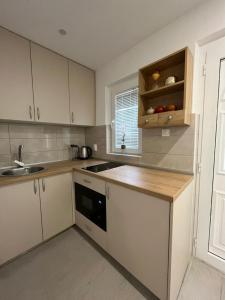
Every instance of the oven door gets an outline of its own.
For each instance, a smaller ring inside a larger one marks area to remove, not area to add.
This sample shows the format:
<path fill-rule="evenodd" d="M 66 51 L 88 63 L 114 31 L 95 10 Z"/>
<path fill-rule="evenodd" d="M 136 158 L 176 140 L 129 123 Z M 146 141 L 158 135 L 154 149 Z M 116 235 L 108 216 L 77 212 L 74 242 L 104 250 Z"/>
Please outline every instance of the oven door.
<path fill-rule="evenodd" d="M 95 224 L 105 231 L 107 231 L 106 224 L 106 199 L 105 195 L 103 195 L 97 192 L 77 183 L 75 183 L 75 206 L 77 211 L 79 212 Z"/>

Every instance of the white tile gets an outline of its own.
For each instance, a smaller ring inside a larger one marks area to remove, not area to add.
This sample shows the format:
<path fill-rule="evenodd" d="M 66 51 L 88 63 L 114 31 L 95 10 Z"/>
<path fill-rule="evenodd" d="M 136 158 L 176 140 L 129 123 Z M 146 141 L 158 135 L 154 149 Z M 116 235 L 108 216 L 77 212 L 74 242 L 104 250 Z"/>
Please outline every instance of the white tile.
<path fill-rule="evenodd" d="M 58 160 L 68 160 L 72 159 L 72 153 L 70 149 L 66 149 L 68 150 L 59 150 L 58 153 Z"/>
<path fill-rule="evenodd" d="M 85 135 L 83 134 L 71 134 L 70 137 L 70 142 L 71 144 L 75 144 L 81 146 L 85 145 L 86 144 L 85 141 Z"/>
<path fill-rule="evenodd" d="M 19 144 L 20 145 L 24 145 L 23 152 L 24 153 L 36 152 L 53 150 L 57 150 L 57 143 L 56 139 L 35 139 L 31 138 L 29 139 L 12 139 L 10 140 L 11 144 L 11 149 L 12 153 L 17 153 Z"/>
<path fill-rule="evenodd" d="M 9 139 L 3 138 L 5 139 L 0 139 L 0 154 L 10 155 L 10 146 Z"/>
<path fill-rule="evenodd" d="M 66 150 L 70 149 L 71 141 L 70 142 L 70 137 L 65 137 L 63 138 L 57 138 L 57 149 L 60 150 Z"/>
<path fill-rule="evenodd" d="M 10 138 L 14 139 L 15 138 L 19 139 L 34 138 L 36 139 L 41 138 L 56 138 L 57 127 L 56 126 L 44 125 L 38 125 L 30 124 L 26 125 L 22 124 L 10 124 L 9 126 L 9 130 Z"/>
<path fill-rule="evenodd" d="M 70 129 L 70 133 L 73 134 L 85 135 L 85 128 L 84 127 L 80 127 L 76 126 L 78 127 L 74 126 L 71 126 Z"/>
<path fill-rule="evenodd" d="M 208 266 L 202 262 L 196 259 L 194 259 L 190 270 L 185 279 L 182 287 L 180 293 L 178 300 L 220 300 L 221 292 L 221 274 L 212 268 Z"/>
<path fill-rule="evenodd" d="M 155 297 L 149 297 L 145 298 L 109 261 L 73 228 L 67 231 L 16 260 L 0 269 L 0 279 L 1 283 L 0 290 L 2 299 L 7 300 L 28 300 L 32 299 L 39 300 L 115 300 L 145 300 L 143 299 L 155 300 Z"/>
<path fill-rule="evenodd" d="M 162 154 L 152 153 L 144 153 L 139 163 L 150 167 L 157 167 L 165 169 L 177 170 L 185 172 L 193 172 L 193 156 L 173 155 Z"/>
<path fill-rule="evenodd" d="M 8 166 L 12 165 L 11 161 L 11 157 L 10 155 L 6 155 L 2 154 L 4 155 L 0 155 L 0 168 L 8 167 Z"/>
<path fill-rule="evenodd" d="M 0 125 L 0 138 L 9 138 L 9 135 L 8 124 L 2 123 Z"/>
<path fill-rule="evenodd" d="M 59 160 L 58 151 L 56 150 L 52 151 L 45 151 L 37 152 L 23 153 L 22 157 L 25 164 L 30 164 L 44 162 L 50 162 L 57 161 Z M 13 153 L 12 156 L 12 160 L 18 159 L 16 153 Z"/>
<path fill-rule="evenodd" d="M 65 137 L 69 138 L 70 136 L 70 127 L 66 126 L 68 127 L 64 126 L 58 126 L 57 129 L 57 138 L 67 138 Z"/>
<path fill-rule="evenodd" d="M 157 136 L 153 136 L 143 140 L 142 148 L 144 153 L 152 153 L 163 154 L 184 155 L 188 155 L 192 156 L 194 153 L 194 136 L 192 135 L 183 135 L 179 136 L 171 136 L 167 137 Z"/>

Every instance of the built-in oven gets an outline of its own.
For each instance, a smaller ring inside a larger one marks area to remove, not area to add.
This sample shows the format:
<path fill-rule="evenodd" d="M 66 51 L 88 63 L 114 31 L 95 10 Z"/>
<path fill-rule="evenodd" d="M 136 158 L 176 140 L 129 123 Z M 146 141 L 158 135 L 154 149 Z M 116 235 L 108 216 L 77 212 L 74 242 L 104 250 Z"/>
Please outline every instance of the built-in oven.
<path fill-rule="evenodd" d="M 92 222 L 105 231 L 107 231 L 106 214 L 106 196 L 102 194 L 76 182 L 75 183 L 75 204 L 76 210 Z"/>

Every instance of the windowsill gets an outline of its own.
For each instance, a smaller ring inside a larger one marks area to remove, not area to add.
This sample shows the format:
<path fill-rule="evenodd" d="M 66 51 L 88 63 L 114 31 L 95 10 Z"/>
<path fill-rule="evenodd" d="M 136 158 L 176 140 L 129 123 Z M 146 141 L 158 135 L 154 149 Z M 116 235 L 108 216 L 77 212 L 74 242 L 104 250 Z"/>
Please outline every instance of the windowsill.
<path fill-rule="evenodd" d="M 140 158 L 143 156 L 140 154 L 136 154 L 122 153 L 112 152 L 108 152 L 107 155 L 122 156 L 131 157 Z"/>

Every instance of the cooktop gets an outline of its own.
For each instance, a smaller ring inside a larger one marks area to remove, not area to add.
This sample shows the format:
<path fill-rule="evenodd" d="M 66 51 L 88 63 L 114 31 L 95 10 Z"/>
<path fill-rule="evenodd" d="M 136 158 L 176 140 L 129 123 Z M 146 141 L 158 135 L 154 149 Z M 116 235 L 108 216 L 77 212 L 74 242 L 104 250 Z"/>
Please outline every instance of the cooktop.
<path fill-rule="evenodd" d="M 104 163 L 92 166 L 90 166 L 82 169 L 87 170 L 95 173 L 111 169 L 122 166 L 124 165 L 122 163 L 114 162 L 107 162 L 109 163 Z"/>

